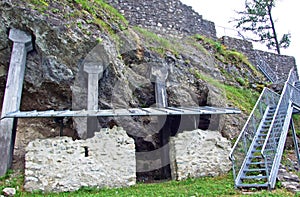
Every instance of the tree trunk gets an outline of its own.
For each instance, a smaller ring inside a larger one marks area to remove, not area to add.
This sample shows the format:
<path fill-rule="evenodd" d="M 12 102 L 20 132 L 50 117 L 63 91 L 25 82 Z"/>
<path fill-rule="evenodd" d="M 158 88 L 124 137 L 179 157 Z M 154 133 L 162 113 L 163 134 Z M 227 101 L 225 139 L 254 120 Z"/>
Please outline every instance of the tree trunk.
<path fill-rule="evenodd" d="M 272 13 L 271 13 L 273 1 L 272 0 L 268 6 L 267 5 L 268 9 L 268 14 L 270 18 L 271 25 L 274 37 L 275 42 L 276 50 L 278 54 L 282 54 L 280 52 L 280 48 L 278 40 L 277 35 L 275 28 L 275 25 L 272 17 Z"/>

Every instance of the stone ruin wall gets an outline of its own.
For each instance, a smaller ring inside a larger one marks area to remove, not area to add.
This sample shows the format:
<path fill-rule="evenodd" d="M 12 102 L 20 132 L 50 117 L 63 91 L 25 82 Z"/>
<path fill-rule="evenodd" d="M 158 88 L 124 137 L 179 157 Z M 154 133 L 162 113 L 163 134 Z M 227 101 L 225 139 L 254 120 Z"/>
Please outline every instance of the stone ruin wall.
<path fill-rule="evenodd" d="M 124 187 L 136 184 L 136 171 L 138 171 L 136 164 L 137 163 L 134 140 L 127 135 L 125 130 L 119 127 L 115 127 L 112 129 L 103 129 L 99 132 L 95 132 L 95 137 L 85 140 L 78 140 L 74 141 L 68 137 L 60 137 L 45 139 L 38 139 L 31 142 L 26 149 L 25 182 L 24 188 L 28 191 L 57 192 L 74 191 L 84 187 L 95 187 L 99 188 L 112 187 Z M 228 157 L 232 144 L 217 131 L 211 131 L 195 130 L 179 133 L 170 139 L 169 148 L 170 146 L 171 174 L 173 180 L 182 180 L 188 178 L 193 178 L 207 176 L 215 176 L 226 173 L 231 169 L 231 164 Z M 160 152 L 160 148 L 156 151 Z"/>
<path fill-rule="evenodd" d="M 219 131 L 199 130 L 195 130 L 193 131 L 187 131 L 180 133 L 175 136 L 170 138 L 170 157 L 171 175 L 173 180 L 181 180 L 189 178 L 194 178 L 208 176 L 218 176 L 227 173 L 231 168 L 231 163 L 228 157 L 230 153 L 231 147 L 231 142 L 222 136 Z"/>
<path fill-rule="evenodd" d="M 262 58 L 273 70 L 281 80 L 286 80 L 287 77 L 289 73 L 290 69 L 294 67 L 297 71 L 296 61 L 295 63 L 295 58 L 291 56 L 281 55 L 264 51 L 259 50 L 255 50 L 252 43 L 248 41 L 240 39 L 225 36 L 221 38 L 222 43 L 231 49 L 233 49 L 237 50 L 241 52 L 248 57 L 250 62 L 257 67 L 257 58 Z"/>
<path fill-rule="evenodd" d="M 204 20 L 202 16 L 193 10 L 192 7 L 184 4 L 179 0 L 134 0 L 136 1 L 128 0 L 107 0 L 105 1 L 114 7 L 127 18 L 131 25 L 147 28 L 159 34 L 170 36 L 179 36 L 199 34 L 204 35 L 213 39 L 217 39 L 215 26 L 214 22 Z M 246 41 L 234 38 L 227 37 L 222 39 L 227 47 L 233 48 L 242 52 L 249 57 L 249 59 L 253 65 L 256 65 L 256 59 L 257 53 L 264 58 L 264 59 L 271 67 L 279 77 L 282 80 L 286 78 L 291 68 L 296 66 L 294 57 L 282 55 L 278 55 L 274 53 L 266 52 L 258 50 L 254 50 L 251 42 Z"/>
<path fill-rule="evenodd" d="M 99 132 L 95 132 L 95 137 L 85 140 L 78 140 L 74 141 L 68 137 L 61 137 L 45 139 L 38 139 L 30 142 L 26 149 L 25 164 L 25 183 L 24 188 L 28 191 L 56 192 L 75 191 L 82 187 L 96 187 L 100 188 L 109 187 L 124 187 L 136 184 L 136 171 L 135 148 L 134 140 L 128 136 L 124 130 L 120 128 L 115 127 L 112 129 L 103 129 Z"/>
<path fill-rule="evenodd" d="M 213 22 L 203 19 L 201 15 L 200 15 L 192 9 L 193 8 L 182 3 L 178 0 L 153 0 L 149 1 L 139 0 L 106 0 L 106 2 L 116 8 L 122 14 L 128 19 L 130 25 L 139 26 L 150 29 L 155 32 L 161 34 L 182 35 L 180 36 L 186 35 L 201 34 L 211 38 L 216 39 L 216 32 L 215 25 Z"/>

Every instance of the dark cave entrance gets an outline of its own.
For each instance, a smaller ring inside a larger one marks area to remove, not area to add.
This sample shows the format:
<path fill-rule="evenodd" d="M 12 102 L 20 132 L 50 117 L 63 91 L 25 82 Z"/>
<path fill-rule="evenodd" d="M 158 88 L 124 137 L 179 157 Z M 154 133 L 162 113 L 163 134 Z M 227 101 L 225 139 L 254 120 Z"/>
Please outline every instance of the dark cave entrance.
<path fill-rule="evenodd" d="M 157 116 L 157 122 L 156 133 L 152 137 L 156 139 L 153 144 L 142 138 L 138 138 L 131 136 L 135 140 L 137 165 L 137 170 L 136 174 L 138 182 L 148 183 L 167 180 L 171 180 L 171 172 L 169 150 L 169 139 L 179 133 L 185 131 L 191 131 L 196 129 L 207 130 L 210 125 L 212 116 L 210 114 L 196 115 L 177 115 Z M 147 106 L 154 106 L 164 108 L 169 106 L 180 107 L 180 102 L 182 98 L 174 92 L 174 88 L 166 88 L 165 80 L 158 80 L 159 76 L 155 76 L 153 80 L 156 81 L 142 87 L 142 86 L 135 90 L 134 94 L 139 98 L 139 103 L 143 103 Z M 197 98 L 196 103 L 200 106 L 207 106 L 208 88 L 202 87 L 205 84 L 196 84 L 198 90 L 196 94 L 195 93 L 193 98 Z M 144 158 L 150 162 L 148 163 L 139 162 L 139 153 L 148 152 L 156 152 L 156 154 L 150 155 L 150 157 Z M 150 170 L 140 171 L 143 167 L 142 165 L 151 165 L 151 160 L 160 162 L 159 167 Z M 199 91 L 204 90 L 206 91 Z"/>
<path fill-rule="evenodd" d="M 169 153 L 169 148 L 162 148 L 164 147 L 168 147 L 169 142 L 170 138 L 174 136 L 178 133 L 185 131 L 191 131 L 196 129 L 207 130 L 209 127 L 211 115 L 207 114 L 203 115 L 169 115 L 162 119 L 164 123 L 157 123 L 162 125 L 162 126 L 158 133 L 155 134 L 157 139 L 156 144 L 157 148 L 155 149 L 153 145 L 148 145 L 147 147 L 148 142 L 144 141 L 142 138 L 136 139 L 135 138 L 136 152 L 157 151 L 160 153 L 154 158 L 147 158 L 150 159 L 159 159 L 162 165 L 158 168 L 153 170 L 142 172 L 136 172 L 137 180 L 139 182 L 147 183 L 158 182 L 171 179 L 171 171 Z M 140 163 L 137 161 L 137 170 L 139 167 Z"/>

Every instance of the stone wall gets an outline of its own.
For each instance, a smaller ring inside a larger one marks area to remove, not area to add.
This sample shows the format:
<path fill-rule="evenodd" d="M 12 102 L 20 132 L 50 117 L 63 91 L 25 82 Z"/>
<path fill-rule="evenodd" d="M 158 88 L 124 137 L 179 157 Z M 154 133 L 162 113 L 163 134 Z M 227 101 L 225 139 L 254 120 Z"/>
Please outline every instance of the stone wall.
<path fill-rule="evenodd" d="M 256 66 L 257 66 L 257 61 L 258 59 L 262 59 L 269 65 L 279 78 L 281 80 L 285 80 L 287 77 L 291 68 L 293 68 L 297 69 L 295 58 L 291 56 L 281 55 L 277 54 L 254 49 L 252 43 L 248 41 L 240 39 L 225 36 L 221 38 L 222 43 L 231 49 L 234 49 L 241 52 L 247 56 L 252 64 Z"/>
<path fill-rule="evenodd" d="M 196 33 L 200 34 L 216 39 L 216 32 L 215 25 L 213 22 L 205 20 L 196 12 L 191 7 L 181 3 L 179 0 L 133 0 L 106 0 L 106 2 L 113 6 L 123 14 L 127 18 L 131 25 L 140 26 L 151 29 L 160 33 L 170 34 L 177 35 L 191 35 Z"/>
<path fill-rule="evenodd" d="M 107 0 L 105 1 L 114 7 L 127 18 L 131 25 L 147 28 L 156 33 L 162 35 L 174 36 L 179 36 L 199 34 L 204 35 L 210 38 L 217 39 L 215 26 L 214 22 L 204 20 L 202 16 L 196 12 L 191 7 L 184 4 L 179 0 L 134 0 L 136 1 L 128 0 Z M 251 42 L 229 37 L 223 37 L 222 39 L 225 45 L 235 49 L 244 53 L 255 66 L 256 64 L 256 56 L 262 56 L 265 61 L 269 64 L 281 80 L 284 80 L 292 67 L 296 67 L 294 57 L 279 55 L 272 53 L 254 50 Z"/>
<path fill-rule="evenodd" d="M 171 171 L 172 179 L 178 180 L 182 180 L 188 178 L 193 178 L 205 176 L 217 176 L 221 174 L 227 173 L 231 168 L 231 163 L 228 158 L 231 148 L 231 143 L 226 138 L 222 137 L 218 131 L 211 131 L 196 130 L 192 131 L 186 131 L 182 133 L 177 134 L 177 136 L 170 138 L 170 151 Z"/>
<path fill-rule="evenodd" d="M 81 140 L 73 141 L 71 138 L 65 137 L 39 140 L 31 141 L 26 150 L 25 163 L 25 190 L 30 191 L 39 190 L 45 192 L 55 192 L 72 191 L 77 190 L 81 187 L 85 186 L 102 188 L 103 187 L 122 187 L 136 184 L 136 170 L 135 149 L 134 140 L 128 136 L 124 130 L 115 126 L 112 130 L 104 129 L 94 135 L 96 137 L 85 140 Z"/>

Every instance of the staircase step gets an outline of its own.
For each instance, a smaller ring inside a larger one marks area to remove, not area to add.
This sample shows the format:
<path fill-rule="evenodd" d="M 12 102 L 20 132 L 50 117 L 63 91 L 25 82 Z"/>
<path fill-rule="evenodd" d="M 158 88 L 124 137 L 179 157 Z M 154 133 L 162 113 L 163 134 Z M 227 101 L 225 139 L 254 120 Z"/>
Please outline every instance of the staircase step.
<path fill-rule="evenodd" d="M 267 132 L 262 133 L 258 134 L 258 137 L 261 138 L 266 138 L 267 134 Z"/>
<path fill-rule="evenodd" d="M 266 171 L 266 169 L 264 168 L 253 168 L 249 169 L 246 169 L 242 172 L 246 172 L 244 173 L 249 172 L 257 172 Z"/>
<path fill-rule="evenodd" d="M 253 149 L 251 153 L 253 154 L 256 153 L 261 152 L 261 150 L 254 149 L 254 151 Z M 275 151 L 272 149 L 265 149 L 265 151 Z"/>
<path fill-rule="evenodd" d="M 241 177 L 242 181 L 244 179 L 266 179 L 267 177 L 268 176 L 260 175 L 258 176 L 243 176 Z"/>
<path fill-rule="evenodd" d="M 250 156 L 249 159 L 262 159 L 264 158 L 260 155 L 258 156 Z"/>
<path fill-rule="evenodd" d="M 258 162 L 252 162 L 246 163 L 249 165 L 264 165 L 266 163 L 264 161 L 260 161 Z M 270 163 L 269 161 L 268 163 Z"/>
<path fill-rule="evenodd" d="M 268 184 L 266 183 L 262 184 L 237 184 L 237 187 L 242 188 L 264 188 L 268 187 Z"/>

